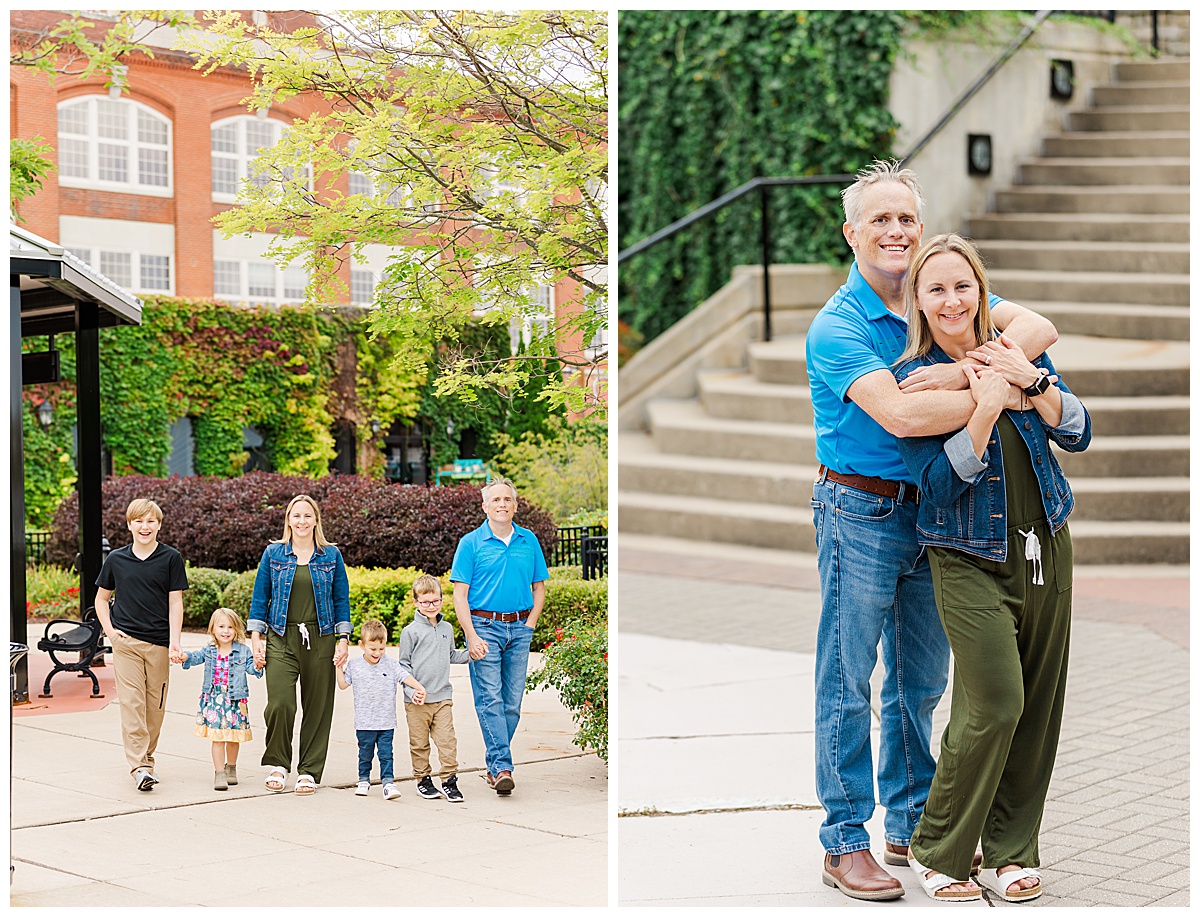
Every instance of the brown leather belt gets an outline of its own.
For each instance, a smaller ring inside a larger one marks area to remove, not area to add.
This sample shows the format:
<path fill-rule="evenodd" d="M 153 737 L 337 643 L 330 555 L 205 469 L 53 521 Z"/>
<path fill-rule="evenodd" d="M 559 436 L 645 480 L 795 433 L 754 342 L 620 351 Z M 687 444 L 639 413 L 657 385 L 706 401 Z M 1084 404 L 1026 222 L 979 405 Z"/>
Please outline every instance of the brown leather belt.
<path fill-rule="evenodd" d="M 818 480 L 822 474 L 829 480 L 851 487 L 901 502 L 919 503 L 919 491 L 916 486 L 902 482 L 890 481 L 879 478 L 852 474 L 840 474 L 821 465 L 818 471 Z"/>
<path fill-rule="evenodd" d="M 532 609 L 517 612 L 503 613 L 477 609 L 471 609 L 471 614 L 474 615 L 499 621 L 505 623 L 512 623 L 517 621 L 526 619 L 530 614 Z"/>

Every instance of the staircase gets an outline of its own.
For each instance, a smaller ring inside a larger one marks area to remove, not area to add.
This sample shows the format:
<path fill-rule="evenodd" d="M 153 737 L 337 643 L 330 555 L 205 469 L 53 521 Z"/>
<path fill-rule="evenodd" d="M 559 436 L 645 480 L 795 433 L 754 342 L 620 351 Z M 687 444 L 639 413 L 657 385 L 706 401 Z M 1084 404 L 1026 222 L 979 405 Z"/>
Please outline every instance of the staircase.
<path fill-rule="evenodd" d="M 1186 60 L 1115 64 L 1113 84 L 1095 89 L 1089 109 L 1069 114 L 1062 134 L 1045 139 L 1041 157 L 1021 163 L 1015 187 L 994 194 L 993 212 L 969 217 L 963 231 L 977 241 L 989 266 L 989 277 L 997 293 L 1053 319 L 1061 336 L 1050 352 L 1068 385 L 1081 397 L 1093 417 L 1094 441 L 1085 454 L 1057 454 L 1077 497 L 1071 524 L 1077 564 L 1187 563 L 1189 558 L 1189 267 L 1188 64 Z M 816 463 L 802 328 L 802 332 L 748 345 L 746 369 L 702 371 L 697 378 L 698 398 L 653 400 L 647 407 L 647 432 L 622 431 L 619 456 L 619 532 L 816 552 L 809 504 Z"/>

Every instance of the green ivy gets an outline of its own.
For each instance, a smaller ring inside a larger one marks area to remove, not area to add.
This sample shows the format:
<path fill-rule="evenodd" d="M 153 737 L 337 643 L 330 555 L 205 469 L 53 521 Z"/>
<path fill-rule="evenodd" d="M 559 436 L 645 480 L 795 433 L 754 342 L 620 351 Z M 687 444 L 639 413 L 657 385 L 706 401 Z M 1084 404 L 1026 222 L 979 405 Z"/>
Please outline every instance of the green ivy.
<path fill-rule="evenodd" d="M 622 11 L 618 18 L 620 100 L 618 113 L 620 186 L 618 204 L 619 247 L 624 248 L 755 177 L 786 177 L 851 173 L 874 158 L 891 155 L 896 124 L 887 107 L 889 79 L 907 16 L 901 11 Z M 751 196 L 634 259 L 621 273 L 620 318 L 648 340 L 664 330 L 730 280 L 733 265 L 761 263 L 758 199 Z M 844 263 L 847 258 L 837 186 L 773 189 L 770 198 L 774 260 L 785 262 Z"/>

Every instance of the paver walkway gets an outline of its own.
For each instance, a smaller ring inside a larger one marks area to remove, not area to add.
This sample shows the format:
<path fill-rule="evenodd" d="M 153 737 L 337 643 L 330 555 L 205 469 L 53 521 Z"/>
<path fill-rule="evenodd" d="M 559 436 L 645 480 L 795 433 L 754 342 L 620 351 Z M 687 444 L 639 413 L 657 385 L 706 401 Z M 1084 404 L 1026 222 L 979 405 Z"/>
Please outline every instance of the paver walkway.
<path fill-rule="evenodd" d="M 239 785 L 226 792 L 213 791 L 210 743 L 192 734 L 203 669 L 173 667 L 167 715 L 156 759 L 161 784 L 149 793 L 138 792 L 128 776 L 120 739 L 118 702 L 99 710 L 17 718 L 13 730 L 11 797 L 13 878 L 9 903 L 18 906 L 471 906 L 604 905 L 608 899 L 608 832 L 607 771 L 604 761 L 573 746 L 574 724 L 552 690 L 528 693 L 514 745 L 518 786 L 510 798 L 499 799 L 482 780 L 483 743 L 474 714 L 466 666 L 452 668 L 463 804 L 421 799 L 414 789 L 402 715 L 397 733 L 395 767 L 402 798 L 385 803 L 377 782 L 368 797 L 355 797 L 357 759 L 351 691 L 338 691 L 328 761 L 321 788 L 308 799 L 264 790 L 262 766 L 264 685 L 252 678 L 250 706 L 254 738 L 241 749 Z M 185 634 L 184 648 L 197 649 L 207 638 Z"/>
<path fill-rule="evenodd" d="M 846 906 L 860 904 L 821 884 L 818 827 L 823 817 L 813 782 L 813 656 L 819 601 L 815 562 L 801 555 L 622 535 L 620 555 L 618 899 L 629 905 L 783 905 Z M 1045 896 L 1030 905 L 1187 905 L 1189 901 L 1189 571 L 1178 567 L 1096 568 L 1076 568 L 1071 664 L 1063 729 L 1041 835 Z M 902 906 L 931 905 L 907 869 L 892 869 L 907 887 Z M 882 841 L 882 813 L 878 809 L 870 828 L 878 859 Z M 935 715 L 935 736 L 948 715 L 949 692 Z M 977 905 L 1008 906 L 992 898 Z"/>

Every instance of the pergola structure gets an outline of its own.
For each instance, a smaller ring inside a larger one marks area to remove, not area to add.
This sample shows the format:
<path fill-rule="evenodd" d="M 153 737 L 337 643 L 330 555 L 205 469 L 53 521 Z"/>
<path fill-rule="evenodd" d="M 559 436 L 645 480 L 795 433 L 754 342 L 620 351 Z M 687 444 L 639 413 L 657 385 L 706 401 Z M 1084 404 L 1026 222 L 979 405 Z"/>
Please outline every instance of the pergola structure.
<path fill-rule="evenodd" d="M 10 225 L 10 352 L 11 572 L 11 641 L 27 644 L 25 569 L 23 428 L 22 423 L 22 385 L 28 381 L 55 381 L 57 364 L 51 359 L 22 358 L 22 339 L 32 336 L 74 334 L 76 347 L 77 459 L 81 545 L 80 568 L 80 611 L 94 604 L 97 577 L 102 563 L 102 450 L 100 406 L 99 328 L 141 324 L 142 302 L 59 246 L 18 227 Z M 28 697 L 27 668 L 23 659 L 16 672 L 15 697 Z"/>

